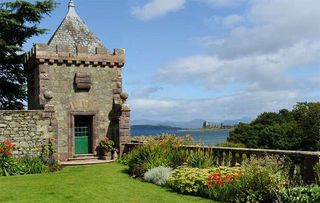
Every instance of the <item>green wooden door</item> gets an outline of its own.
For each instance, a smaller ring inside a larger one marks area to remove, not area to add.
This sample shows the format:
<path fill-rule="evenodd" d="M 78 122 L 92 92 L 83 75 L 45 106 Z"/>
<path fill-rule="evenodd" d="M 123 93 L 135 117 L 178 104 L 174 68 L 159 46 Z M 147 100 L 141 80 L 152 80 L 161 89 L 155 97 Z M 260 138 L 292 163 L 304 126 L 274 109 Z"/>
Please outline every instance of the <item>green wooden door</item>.
<path fill-rule="evenodd" d="M 90 143 L 91 137 L 91 131 L 92 133 L 91 126 L 92 121 L 91 117 L 85 116 L 78 116 L 76 117 L 75 118 L 75 130 L 74 128 L 75 136 L 75 154 L 87 154 L 91 152 L 91 141 Z"/>

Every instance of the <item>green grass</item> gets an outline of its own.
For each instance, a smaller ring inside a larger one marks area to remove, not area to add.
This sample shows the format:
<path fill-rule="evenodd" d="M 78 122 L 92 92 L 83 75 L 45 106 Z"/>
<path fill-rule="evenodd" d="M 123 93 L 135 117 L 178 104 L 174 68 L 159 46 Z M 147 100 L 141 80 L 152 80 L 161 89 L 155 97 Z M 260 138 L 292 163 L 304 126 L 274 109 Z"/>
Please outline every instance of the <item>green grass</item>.
<path fill-rule="evenodd" d="M 69 202 L 110 202 L 115 203 L 119 202 L 132 203 L 137 202 L 141 203 L 145 202 L 149 203 L 158 202 L 182 202 L 180 203 L 193 202 L 212 202 L 214 201 L 198 197 L 178 194 L 167 189 L 149 183 L 145 183 L 130 177 L 125 173 L 126 167 L 115 163 L 111 164 L 88 166 L 68 167 L 56 173 L 48 174 L 31 175 L 8 177 L 0 177 L 0 202 Z"/>

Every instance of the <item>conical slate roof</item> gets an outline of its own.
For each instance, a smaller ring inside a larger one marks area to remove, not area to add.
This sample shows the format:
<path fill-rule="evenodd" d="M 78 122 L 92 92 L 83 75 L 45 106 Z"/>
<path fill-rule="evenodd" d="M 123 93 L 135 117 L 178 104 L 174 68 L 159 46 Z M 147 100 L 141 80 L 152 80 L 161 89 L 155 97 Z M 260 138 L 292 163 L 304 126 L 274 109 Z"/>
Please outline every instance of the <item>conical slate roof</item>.
<path fill-rule="evenodd" d="M 76 54 L 76 45 L 87 47 L 90 54 L 96 54 L 96 47 L 105 48 L 102 42 L 91 32 L 87 26 L 78 15 L 75 10 L 74 1 L 70 0 L 68 8 L 68 12 L 66 16 L 54 34 L 51 38 L 48 43 L 49 47 L 52 51 L 56 51 L 56 45 L 68 46 L 70 52 Z"/>

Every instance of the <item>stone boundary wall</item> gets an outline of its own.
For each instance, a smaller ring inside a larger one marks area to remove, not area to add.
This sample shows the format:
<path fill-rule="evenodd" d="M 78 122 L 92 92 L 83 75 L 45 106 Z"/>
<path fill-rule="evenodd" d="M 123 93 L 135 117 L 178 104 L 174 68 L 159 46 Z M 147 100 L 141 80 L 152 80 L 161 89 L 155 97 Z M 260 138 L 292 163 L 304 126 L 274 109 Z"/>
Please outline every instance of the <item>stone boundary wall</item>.
<path fill-rule="evenodd" d="M 17 145 L 16 151 L 12 153 L 17 156 L 22 156 L 27 154 L 33 156 L 38 156 L 40 153 L 43 145 L 47 142 L 49 138 L 55 138 L 56 134 L 55 129 L 54 120 L 52 117 L 53 113 L 49 111 L 24 111 L 0 110 L 0 141 L 4 141 L 8 139 Z"/>
<path fill-rule="evenodd" d="M 187 150 L 194 151 L 202 150 L 212 154 L 217 165 L 221 165 L 221 164 L 233 166 L 237 163 L 241 164 L 244 158 L 249 158 L 253 156 L 261 157 L 271 155 L 282 157 L 288 157 L 291 161 L 290 170 L 291 176 L 295 171 L 299 166 L 301 173 L 302 177 L 305 183 L 309 184 L 315 182 L 315 176 L 314 167 L 320 160 L 320 151 L 313 152 L 309 151 L 300 151 L 278 150 L 262 149 L 240 148 L 218 147 L 200 146 L 184 145 L 179 147 Z M 146 143 L 129 143 L 124 145 L 124 154 L 128 154 L 136 147 Z"/>
<path fill-rule="evenodd" d="M 125 149 L 124 148 L 124 144 L 132 142 L 131 141 L 130 133 L 131 131 L 131 123 L 130 118 L 131 110 L 129 105 L 125 103 L 128 97 L 128 94 L 126 93 L 122 93 L 120 96 L 123 102 L 123 103 L 121 106 L 121 114 L 119 118 L 119 142 L 120 156 L 122 155 Z"/>

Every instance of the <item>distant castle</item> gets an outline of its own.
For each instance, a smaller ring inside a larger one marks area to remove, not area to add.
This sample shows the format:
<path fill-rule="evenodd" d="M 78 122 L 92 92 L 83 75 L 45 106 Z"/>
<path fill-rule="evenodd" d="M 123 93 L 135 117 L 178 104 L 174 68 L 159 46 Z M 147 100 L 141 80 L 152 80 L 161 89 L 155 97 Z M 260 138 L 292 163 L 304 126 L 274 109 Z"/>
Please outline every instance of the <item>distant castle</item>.
<path fill-rule="evenodd" d="M 232 125 L 224 125 L 223 123 L 217 124 L 211 122 L 205 121 L 204 120 L 202 127 L 204 129 L 229 129 L 235 127 Z"/>

